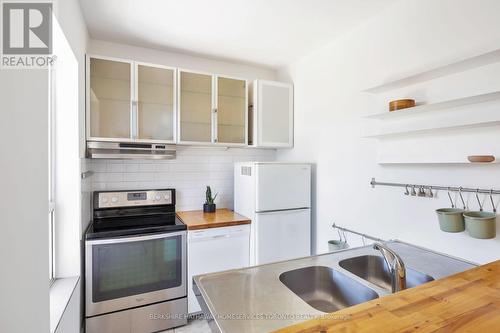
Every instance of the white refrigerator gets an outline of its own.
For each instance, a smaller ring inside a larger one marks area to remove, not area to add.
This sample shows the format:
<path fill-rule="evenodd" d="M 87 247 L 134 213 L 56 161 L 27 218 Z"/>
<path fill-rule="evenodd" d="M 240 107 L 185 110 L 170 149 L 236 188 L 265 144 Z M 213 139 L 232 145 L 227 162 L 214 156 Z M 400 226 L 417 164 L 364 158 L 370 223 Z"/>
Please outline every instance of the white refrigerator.
<path fill-rule="evenodd" d="M 302 257 L 311 255 L 311 165 L 304 163 L 249 162 L 235 163 L 234 176 L 234 211 L 251 218 L 250 263 L 256 265 Z"/>

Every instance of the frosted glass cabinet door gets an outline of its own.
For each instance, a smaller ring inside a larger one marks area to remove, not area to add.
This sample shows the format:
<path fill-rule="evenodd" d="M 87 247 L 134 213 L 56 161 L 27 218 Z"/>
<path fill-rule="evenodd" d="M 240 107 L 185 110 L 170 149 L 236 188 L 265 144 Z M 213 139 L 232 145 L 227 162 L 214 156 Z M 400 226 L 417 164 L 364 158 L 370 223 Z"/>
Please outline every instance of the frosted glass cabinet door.
<path fill-rule="evenodd" d="M 212 87 L 213 81 L 211 75 L 180 71 L 179 94 L 180 126 L 180 142 L 189 142 L 212 143 L 212 128 L 213 108 Z"/>
<path fill-rule="evenodd" d="M 132 92 L 131 84 L 132 80 L 131 75 L 132 64 L 127 62 L 114 61 L 95 58 L 90 58 L 90 94 L 89 98 L 90 110 L 89 120 L 90 132 L 90 137 L 111 138 L 131 138 L 131 90 Z"/>
<path fill-rule="evenodd" d="M 264 147 L 293 147 L 293 86 L 288 83 L 269 81 L 265 81 L 257 80 L 257 85 L 258 89 L 257 96 L 257 104 L 257 145 Z"/>
<path fill-rule="evenodd" d="M 174 141 L 174 69 L 155 67 L 139 64 L 137 66 L 137 83 L 138 105 L 138 139 L 145 140 L 149 140 Z"/>
<path fill-rule="evenodd" d="M 247 85 L 245 80 L 217 77 L 217 143 L 247 144 L 247 130 L 246 126 L 247 122 Z"/>

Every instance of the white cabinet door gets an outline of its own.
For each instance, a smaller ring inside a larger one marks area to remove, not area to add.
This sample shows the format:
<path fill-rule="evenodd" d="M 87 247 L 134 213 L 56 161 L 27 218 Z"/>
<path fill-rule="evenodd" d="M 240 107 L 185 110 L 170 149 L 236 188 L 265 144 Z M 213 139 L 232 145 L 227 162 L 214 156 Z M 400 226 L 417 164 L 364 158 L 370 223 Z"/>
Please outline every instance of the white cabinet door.
<path fill-rule="evenodd" d="M 280 148 L 293 147 L 293 85 L 288 83 L 260 80 L 254 81 L 254 109 L 253 114 L 254 118 L 253 131 L 255 145 L 261 147 L 269 147 Z"/>
<path fill-rule="evenodd" d="M 175 126 L 176 118 L 175 109 L 176 69 L 168 67 L 112 58 L 96 56 L 87 56 L 87 139 L 95 141 L 140 142 L 150 142 L 175 143 Z"/>
<path fill-rule="evenodd" d="M 188 312 L 193 313 L 201 311 L 200 307 L 197 301 L 192 288 L 192 280 L 193 276 L 203 274 L 233 269 L 241 268 L 249 266 L 250 258 L 250 225 L 236 226 L 188 231 Z"/>
<path fill-rule="evenodd" d="M 132 137 L 133 125 L 132 121 L 133 115 L 132 108 L 132 104 L 134 97 L 134 77 L 133 62 L 125 60 L 118 60 L 111 58 L 92 57 L 87 57 L 87 138 L 96 139 L 126 141 L 130 141 Z"/>
<path fill-rule="evenodd" d="M 175 140 L 175 119 L 175 81 L 176 73 L 174 68 L 140 63 L 136 63 L 136 94 L 137 104 L 136 127 L 135 132 L 139 141 L 149 141 L 173 143 Z"/>
<path fill-rule="evenodd" d="M 247 124 L 248 112 L 247 89 L 247 84 L 246 80 L 217 76 L 216 79 L 216 133 L 215 142 L 220 144 L 239 145 L 246 145 L 248 141 L 248 131 Z"/>
<path fill-rule="evenodd" d="M 208 74 L 179 70 L 178 87 L 179 125 L 179 142 L 182 143 L 208 144 L 213 143 L 214 133 L 214 128 L 215 106 L 213 95 L 214 85 L 214 80 L 212 74 Z"/>
<path fill-rule="evenodd" d="M 292 210 L 262 213 L 257 213 L 254 224 L 256 236 L 255 241 L 255 256 L 257 265 L 308 256 L 311 254 L 311 232 L 310 209 L 303 209 L 301 210 Z"/>

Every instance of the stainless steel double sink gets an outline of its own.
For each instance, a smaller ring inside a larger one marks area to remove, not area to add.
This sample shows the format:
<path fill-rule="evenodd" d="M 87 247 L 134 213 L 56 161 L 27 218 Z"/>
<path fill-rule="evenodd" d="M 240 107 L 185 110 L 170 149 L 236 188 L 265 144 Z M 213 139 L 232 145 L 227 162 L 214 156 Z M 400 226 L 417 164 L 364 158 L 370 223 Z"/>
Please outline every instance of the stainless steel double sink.
<path fill-rule="evenodd" d="M 354 305 L 378 298 L 378 294 L 367 285 L 361 283 L 341 272 L 325 266 L 311 266 L 284 272 L 279 277 L 280 281 L 304 301 L 317 310 L 324 312 L 333 312 Z M 372 284 L 388 291 L 391 291 L 391 276 L 383 257 L 375 255 L 363 255 L 339 261 L 339 266 L 349 272 Z M 408 289 L 433 280 L 435 278 L 407 267 L 406 272 L 406 283 Z"/>
<path fill-rule="evenodd" d="M 229 271 L 194 276 L 193 290 L 213 332 L 231 333 L 235 332 L 258 333 L 272 331 L 373 299 L 391 294 L 390 274 L 381 253 L 368 244 L 367 246 L 330 253 Z M 398 241 L 384 243 L 398 254 L 404 262 L 407 270 L 407 287 L 413 287 L 434 279 L 439 279 L 474 267 L 474 264 L 410 244 Z"/>

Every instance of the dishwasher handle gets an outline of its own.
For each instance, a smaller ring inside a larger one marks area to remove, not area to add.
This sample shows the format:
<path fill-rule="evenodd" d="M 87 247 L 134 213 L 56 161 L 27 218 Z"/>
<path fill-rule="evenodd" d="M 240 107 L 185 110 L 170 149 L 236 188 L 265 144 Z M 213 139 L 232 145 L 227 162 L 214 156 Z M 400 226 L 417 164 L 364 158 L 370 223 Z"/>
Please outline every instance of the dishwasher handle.
<path fill-rule="evenodd" d="M 250 232 L 248 228 L 238 228 L 226 230 L 217 230 L 217 228 L 212 229 L 201 230 L 188 233 L 188 239 L 195 240 L 207 240 L 218 239 L 238 237 L 248 237 Z"/>

